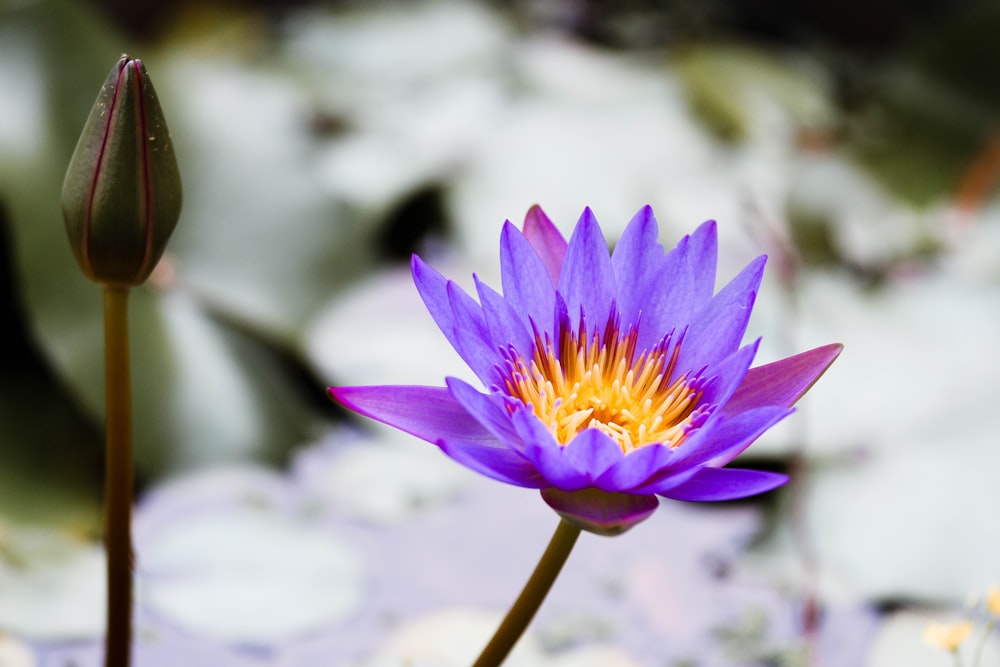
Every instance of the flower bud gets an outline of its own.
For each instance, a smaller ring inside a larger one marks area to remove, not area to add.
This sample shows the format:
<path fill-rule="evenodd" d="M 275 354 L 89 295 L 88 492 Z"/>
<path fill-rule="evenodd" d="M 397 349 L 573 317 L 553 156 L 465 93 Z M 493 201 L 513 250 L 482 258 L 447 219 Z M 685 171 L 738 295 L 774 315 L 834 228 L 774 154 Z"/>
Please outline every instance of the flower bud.
<path fill-rule="evenodd" d="M 104 83 L 84 128 L 68 167 L 62 191 L 63 214 L 73 253 L 87 277 L 102 284 L 128 286 L 142 284 L 159 260 L 179 217 L 182 197 L 180 176 L 172 144 L 156 93 L 141 61 L 122 55 Z"/>

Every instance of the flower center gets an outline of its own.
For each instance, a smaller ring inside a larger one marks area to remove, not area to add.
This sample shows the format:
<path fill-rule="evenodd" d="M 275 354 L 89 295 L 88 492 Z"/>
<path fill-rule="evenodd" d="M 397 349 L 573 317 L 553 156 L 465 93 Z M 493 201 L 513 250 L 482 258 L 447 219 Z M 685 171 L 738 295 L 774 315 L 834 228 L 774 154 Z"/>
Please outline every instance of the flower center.
<path fill-rule="evenodd" d="M 557 346 L 546 335 L 544 341 L 536 333 L 533 357 L 529 363 L 516 353 L 507 358 L 506 391 L 532 409 L 534 413 L 549 429 L 560 444 L 568 444 L 578 432 L 588 428 L 599 429 L 616 441 L 624 454 L 651 443 L 663 443 L 673 448 L 678 447 L 707 414 L 699 405 L 705 383 L 686 374 L 673 377 L 680 348 L 679 343 L 672 345 L 669 335 L 650 350 L 636 354 L 637 331 L 633 328 L 622 333 L 612 321 L 602 337 L 595 333 L 588 339 L 585 329 L 575 333 L 565 328 L 559 332 Z"/>

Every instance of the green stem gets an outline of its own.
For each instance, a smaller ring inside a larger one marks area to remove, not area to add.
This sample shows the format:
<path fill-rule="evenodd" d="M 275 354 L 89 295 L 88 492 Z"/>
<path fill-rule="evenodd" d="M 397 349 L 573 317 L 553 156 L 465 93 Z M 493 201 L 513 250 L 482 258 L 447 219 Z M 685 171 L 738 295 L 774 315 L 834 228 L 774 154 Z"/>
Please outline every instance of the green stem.
<path fill-rule="evenodd" d="M 472 667 L 497 667 L 501 665 L 536 613 L 562 568 L 580 534 L 580 529 L 561 519 L 559 524 L 539 562 L 524 588 L 495 633 Z"/>
<path fill-rule="evenodd" d="M 128 287 L 105 286 L 104 291 L 106 439 L 105 492 L 105 540 L 107 555 L 107 631 L 105 649 L 105 667 L 128 667 L 131 653 L 132 587 L 133 559 L 131 533 L 131 516 L 133 485 L 131 396 L 128 321 Z"/>

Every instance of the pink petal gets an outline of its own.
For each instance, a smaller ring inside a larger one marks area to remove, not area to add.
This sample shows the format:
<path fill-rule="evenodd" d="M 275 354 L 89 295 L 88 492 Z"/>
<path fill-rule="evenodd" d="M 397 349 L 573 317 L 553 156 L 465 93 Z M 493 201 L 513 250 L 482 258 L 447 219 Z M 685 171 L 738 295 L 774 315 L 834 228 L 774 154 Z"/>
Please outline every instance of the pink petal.
<path fill-rule="evenodd" d="M 734 414 L 753 408 L 769 405 L 790 407 L 807 391 L 835 360 L 843 348 L 842 344 L 830 344 L 775 362 L 750 369 L 739 386 L 724 407 L 725 413 Z"/>
<path fill-rule="evenodd" d="M 558 284 L 561 270 L 568 246 L 567 242 L 538 204 L 531 206 L 525 217 L 523 228 L 523 234 L 534 248 L 541 258 L 547 272 L 552 281 L 553 286 Z"/>

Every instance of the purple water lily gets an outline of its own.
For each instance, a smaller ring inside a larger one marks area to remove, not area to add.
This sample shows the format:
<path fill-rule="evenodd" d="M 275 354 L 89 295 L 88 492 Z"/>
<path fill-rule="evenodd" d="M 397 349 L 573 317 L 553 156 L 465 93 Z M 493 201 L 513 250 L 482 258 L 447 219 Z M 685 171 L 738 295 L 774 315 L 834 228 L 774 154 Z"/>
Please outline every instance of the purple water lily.
<path fill-rule="evenodd" d="M 828 345 L 766 365 L 750 368 L 760 340 L 741 345 L 767 258 L 759 256 L 716 294 L 717 225 L 708 221 L 666 254 L 658 241 L 658 225 L 649 206 L 634 216 L 612 254 L 594 215 L 585 209 L 568 243 L 538 206 L 529 210 L 522 233 L 507 221 L 501 235 L 502 295 L 476 279 L 478 302 L 414 255 L 412 271 L 418 292 L 445 336 L 486 388 L 484 392 L 457 378 L 446 378 L 446 387 L 404 386 L 331 387 L 330 396 L 354 411 L 436 444 L 447 456 L 488 477 L 517 486 L 540 489 L 543 499 L 569 523 L 600 534 L 618 534 L 648 517 L 659 504 L 657 496 L 688 501 L 724 501 L 758 494 L 785 484 L 787 477 L 779 473 L 724 467 L 763 433 L 793 411 L 792 406 L 838 356 L 841 345 Z"/>

